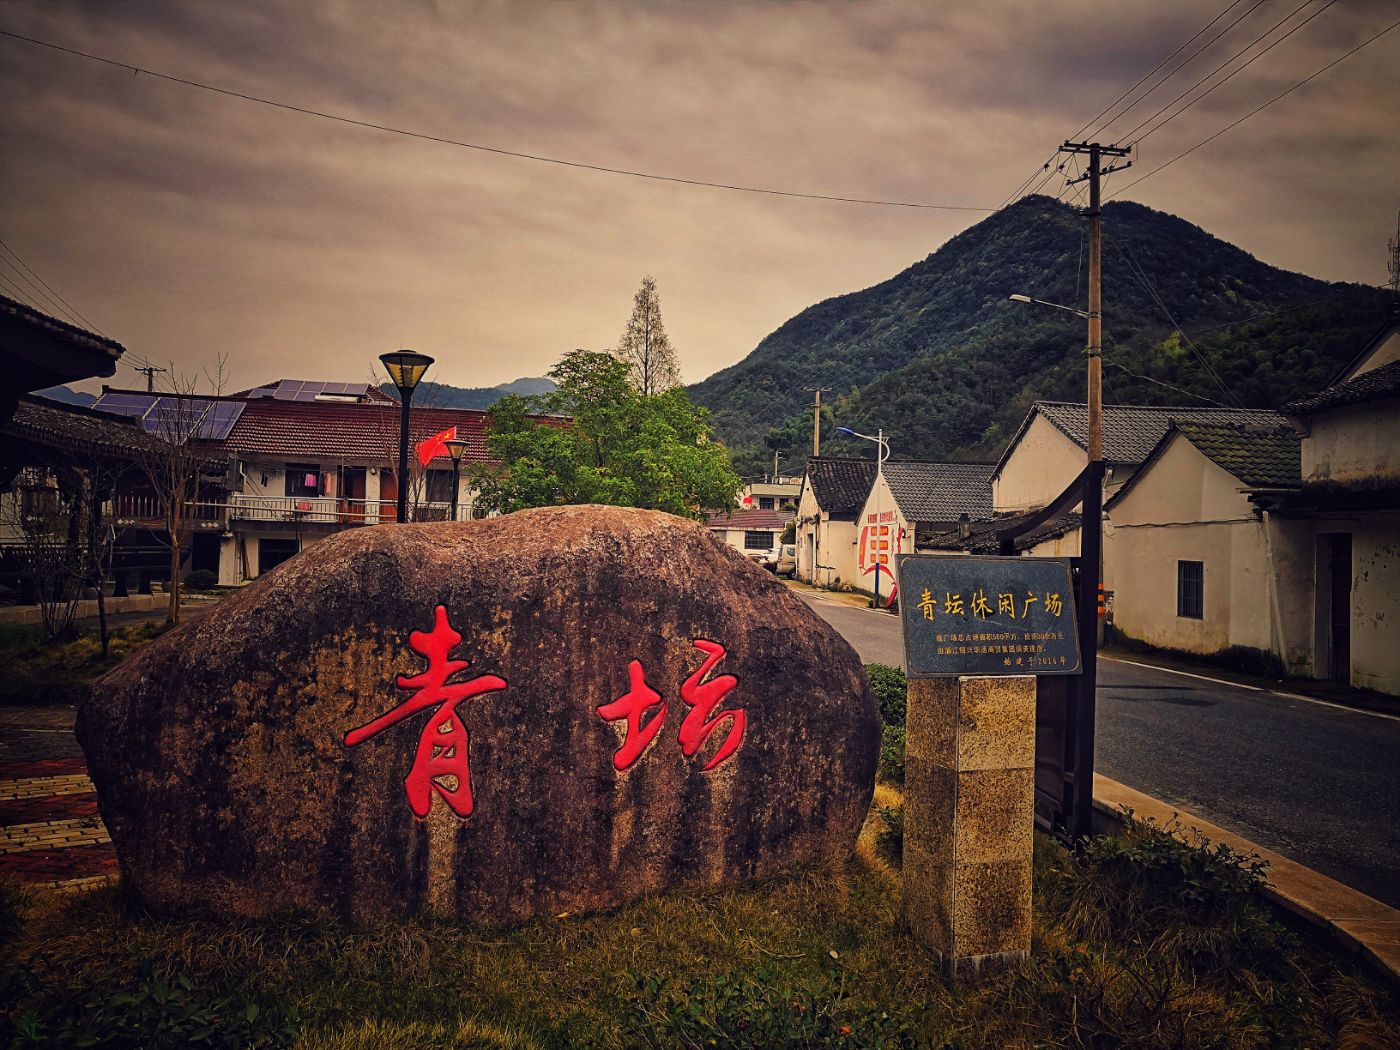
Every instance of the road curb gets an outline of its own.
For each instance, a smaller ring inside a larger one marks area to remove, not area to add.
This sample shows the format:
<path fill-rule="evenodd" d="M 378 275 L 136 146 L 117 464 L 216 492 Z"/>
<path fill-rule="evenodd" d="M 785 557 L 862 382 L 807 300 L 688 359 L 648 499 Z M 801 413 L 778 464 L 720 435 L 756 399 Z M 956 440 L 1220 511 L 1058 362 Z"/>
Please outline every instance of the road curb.
<path fill-rule="evenodd" d="M 1266 897 L 1305 921 L 1330 933 L 1343 946 L 1362 955 L 1393 985 L 1400 988 L 1400 911 L 1184 810 L 1095 773 L 1094 780 L 1094 807 L 1102 822 L 1121 830 L 1125 808 L 1139 818 L 1153 818 L 1160 826 L 1175 822 L 1179 835 L 1195 830 L 1211 842 L 1222 843 L 1241 853 L 1254 854 L 1268 863 Z"/>

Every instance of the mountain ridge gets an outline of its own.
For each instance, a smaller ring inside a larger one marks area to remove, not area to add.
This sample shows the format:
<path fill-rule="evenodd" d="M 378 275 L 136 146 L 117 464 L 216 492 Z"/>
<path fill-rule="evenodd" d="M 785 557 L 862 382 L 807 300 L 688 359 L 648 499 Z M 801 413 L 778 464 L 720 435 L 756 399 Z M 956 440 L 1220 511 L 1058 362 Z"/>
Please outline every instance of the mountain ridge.
<path fill-rule="evenodd" d="M 895 456 L 925 459 L 995 459 L 1034 399 L 1083 400 L 1083 322 L 1063 311 L 1007 301 L 1013 292 L 1082 309 L 1085 291 L 1084 222 L 1076 210 L 1045 197 L 1028 197 L 964 230 L 918 262 L 867 288 L 826 299 L 798 313 L 765 337 L 745 359 L 688 388 L 693 400 L 709 409 L 717 434 L 731 446 L 742 473 L 759 472 L 777 449 L 793 468 L 810 452 L 812 385 L 831 389 L 823 404 L 824 422 L 892 432 Z M 1187 220 L 1132 202 L 1110 202 L 1104 209 L 1105 396 L 1111 401 L 1150 404 L 1220 404 L 1270 408 L 1331 379 L 1332 369 L 1383 316 L 1386 292 L 1366 286 L 1330 282 L 1271 266 Z M 824 444 L 823 452 L 861 454 L 858 443 L 840 437 Z M 1196 336 L 1184 343 L 1175 333 L 1177 324 Z"/>

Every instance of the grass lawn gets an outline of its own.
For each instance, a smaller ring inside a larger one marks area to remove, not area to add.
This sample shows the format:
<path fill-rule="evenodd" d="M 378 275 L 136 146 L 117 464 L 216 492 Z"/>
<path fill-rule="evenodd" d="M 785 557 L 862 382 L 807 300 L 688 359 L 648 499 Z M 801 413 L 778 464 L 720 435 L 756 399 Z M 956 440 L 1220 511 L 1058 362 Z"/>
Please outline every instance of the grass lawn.
<path fill-rule="evenodd" d="M 69 896 L 7 888 L 0 914 L 4 1040 L 14 1046 L 292 1046 L 300 1048 L 421 1047 L 707 1046 L 1190 1047 L 1400 1046 L 1400 1004 L 1367 970 L 1311 936 L 1285 928 L 1258 894 L 1258 875 L 1228 850 L 1191 850 L 1150 825 L 1070 854 L 1048 839 L 1037 842 L 1035 948 L 1026 965 L 953 988 L 898 923 L 899 873 L 885 858 L 898 857 L 900 794 L 884 784 L 853 857 L 722 892 L 660 895 L 610 913 L 552 918 L 514 929 L 481 929 L 423 920 L 361 931 L 294 917 L 278 922 L 227 924 L 151 917 L 123 899 L 117 887 Z"/>
<path fill-rule="evenodd" d="M 0 705 L 74 704 L 80 700 L 88 683 L 166 630 L 162 623 L 146 623 L 112 627 L 109 657 L 103 660 L 97 626 L 85 624 L 75 630 L 72 638 L 48 641 L 39 626 L 0 621 Z"/>

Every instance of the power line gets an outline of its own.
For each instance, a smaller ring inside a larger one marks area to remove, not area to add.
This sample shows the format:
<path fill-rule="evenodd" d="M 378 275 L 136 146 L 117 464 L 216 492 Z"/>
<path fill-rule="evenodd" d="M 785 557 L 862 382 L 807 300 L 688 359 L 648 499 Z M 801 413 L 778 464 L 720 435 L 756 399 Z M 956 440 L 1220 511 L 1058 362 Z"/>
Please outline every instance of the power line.
<path fill-rule="evenodd" d="M 1234 0 L 1204 26 L 1174 50 L 1068 138 L 1073 139 L 1082 136 L 1088 128 L 1115 107 L 1183 50 L 1202 35 L 1243 0 Z M 1026 194 L 1027 189 L 1042 173 L 1050 170 L 1061 151 L 1057 150 L 1038 168 L 1018 185 L 999 207 L 1004 207 L 1012 201 Z M 1199 50 L 1141 96 L 1099 128 L 1096 134 L 1149 95 L 1168 80 L 1199 54 Z M 1266 0 L 1259 0 L 1241 18 L 1245 17 Z M 1049 181 L 1048 177 L 1041 182 L 1036 192 Z M 1233 27 L 1240 19 L 1235 20 L 1222 33 Z M 1221 34 L 1217 34 L 1206 46 L 1218 39 Z"/>
<path fill-rule="evenodd" d="M 35 306 L 52 315 L 61 315 L 71 323 L 76 324 L 76 319 L 70 314 L 42 293 L 35 284 L 26 277 L 24 273 L 6 258 L 0 254 L 0 263 L 4 263 L 13 273 L 18 282 L 18 286 L 28 289 L 27 297 Z"/>
<path fill-rule="evenodd" d="M 1105 355 L 1103 359 L 1106 363 L 1119 369 L 1134 378 L 1152 383 L 1196 399 L 1204 401 L 1222 408 L 1227 408 L 1231 407 L 1204 395 L 1193 392 L 1147 375 L 1134 372 L 1119 362 Z"/>
<path fill-rule="evenodd" d="M 1222 29 L 1213 37 L 1180 63 L 1165 76 L 1141 95 L 1100 125 L 1092 132 L 1092 136 L 1097 136 L 1160 88 L 1213 45 L 1227 33 L 1261 6 L 1268 0 L 1257 0 L 1252 6 Z M 1216 20 L 1236 5 L 1232 4 Z"/>
<path fill-rule="evenodd" d="M 662 182 L 764 195 L 862 205 L 950 211 L 990 212 L 995 209 L 975 206 L 889 200 L 803 192 L 671 176 L 517 151 L 415 131 L 290 104 L 164 73 L 1 29 L 0 35 L 98 63 L 224 96 L 334 122 L 420 140 L 503 156 L 583 170 Z"/>
<path fill-rule="evenodd" d="M 1187 111 L 1304 27 L 1335 4 L 1338 0 L 1329 0 L 1326 4 L 1229 74 L 1133 141 L 1139 143 Z M 1313 0 L 1306 1 L 1245 47 L 1175 97 L 1127 133 L 1125 137 L 1131 137 L 1166 110 L 1261 42 L 1269 35 L 1309 5 Z"/>
<path fill-rule="evenodd" d="M 1131 252 L 1131 248 L 1127 247 L 1127 255 L 1116 239 L 1112 242 L 1115 249 L 1179 335 L 1183 338 L 1194 355 L 1206 372 L 1220 388 L 1228 400 L 1234 401 L 1237 406 L 1243 408 L 1243 404 L 1218 374 L 1203 354 L 1174 318 L 1141 266 Z"/>
<path fill-rule="evenodd" d="M 1308 83 L 1400 26 L 1400 19 L 1388 26 L 1307 77 L 1278 94 L 1191 147 L 1119 189 L 1113 196 L 1123 193 L 1211 142 Z"/>
<path fill-rule="evenodd" d="M 11 256 L 41 285 L 59 302 L 71 312 L 70 316 L 74 317 L 85 326 L 101 335 L 106 335 L 73 307 L 33 270 L 7 243 L 0 239 L 0 247 Z"/>

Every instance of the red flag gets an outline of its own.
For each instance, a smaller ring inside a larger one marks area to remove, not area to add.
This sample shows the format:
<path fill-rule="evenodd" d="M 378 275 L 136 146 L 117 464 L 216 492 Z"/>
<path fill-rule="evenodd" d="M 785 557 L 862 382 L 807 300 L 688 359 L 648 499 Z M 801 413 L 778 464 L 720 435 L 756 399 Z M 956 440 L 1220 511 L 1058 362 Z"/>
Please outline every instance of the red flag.
<path fill-rule="evenodd" d="M 421 465 L 426 466 L 436 457 L 447 454 L 446 441 L 457 437 L 457 427 L 453 426 L 417 443 L 417 454 Z"/>
<path fill-rule="evenodd" d="M 753 501 L 752 495 L 744 497 L 742 501 L 742 505 L 751 505 Z"/>

